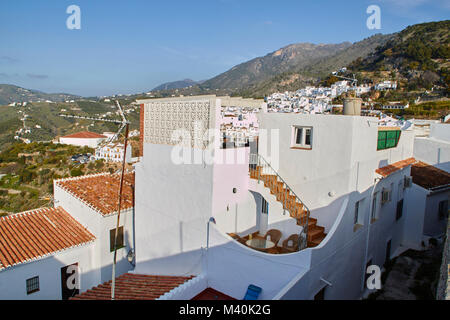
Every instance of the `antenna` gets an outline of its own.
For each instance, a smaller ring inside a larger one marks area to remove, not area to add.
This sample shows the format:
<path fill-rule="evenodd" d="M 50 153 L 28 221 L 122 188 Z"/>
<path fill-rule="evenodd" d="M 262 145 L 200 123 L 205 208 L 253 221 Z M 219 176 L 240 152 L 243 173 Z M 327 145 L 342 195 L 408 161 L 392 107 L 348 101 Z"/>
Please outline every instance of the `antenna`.
<path fill-rule="evenodd" d="M 117 252 L 117 246 L 118 232 L 120 220 L 121 207 L 122 199 L 122 194 L 124 178 L 126 157 L 126 152 L 128 143 L 129 127 L 129 122 L 124 115 L 123 110 L 118 100 L 115 101 L 121 120 L 103 119 L 99 118 L 87 117 L 83 116 L 67 115 L 61 114 L 60 116 L 68 118 L 72 118 L 83 119 L 101 122 L 108 122 L 120 125 L 119 129 L 114 136 L 108 139 L 106 143 L 108 143 L 113 140 L 119 137 L 121 132 L 125 127 L 124 150 L 120 182 L 119 189 L 118 210 L 114 241 L 114 254 L 112 274 L 111 300 L 115 300 L 115 276 L 116 272 Z"/>
<path fill-rule="evenodd" d="M 336 74 L 333 74 L 333 76 L 346 80 L 351 81 L 351 83 L 352 87 L 356 87 L 358 82 L 358 81 L 355 76 L 355 74 L 353 74 L 353 78 L 343 77 L 345 76 L 340 76 Z M 358 96 L 358 94 L 359 93 L 355 92 L 356 96 Z"/>

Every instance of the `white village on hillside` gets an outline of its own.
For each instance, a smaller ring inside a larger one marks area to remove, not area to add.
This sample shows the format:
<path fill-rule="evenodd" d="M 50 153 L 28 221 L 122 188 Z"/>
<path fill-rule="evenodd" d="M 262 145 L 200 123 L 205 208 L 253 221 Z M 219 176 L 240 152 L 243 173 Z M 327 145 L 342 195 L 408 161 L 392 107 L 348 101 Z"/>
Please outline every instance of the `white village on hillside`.
<path fill-rule="evenodd" d="M 267 101 L 210 95 L 137 100 L 140 107 L 140 156 L 124 176 L 117 239 L 116 243 L 120 174 L 106 173 L 54 180 L 54 207 L 37 209 L 0 218 L 0 299 L 49 299 L 100 300 L 113 299 L 200 300 L 223 300 L 362 299 L 377 290 L 367 286 L 368 268 L 375 266 L 383 270 L 387 263 L 409 249 L 422 251 L 446 239 L 450 177 L 450 124 L 434 121 L 401 121 L 382 115 L 361 115 L 361 99 L 345 98 L 342 115 L 326 114 L 331 97 L 345 90 L 343 82 L 331 89 L 307 88 L 293 94 L 273 94 Z M 60 138 L 60 142 L 97 147 L 94 157 L 122 161 L 124 145 L 116 141 L 106 144 L 108 136 L 82 132 Z M 114 250 L 118 253 L 113 275 Z"/>

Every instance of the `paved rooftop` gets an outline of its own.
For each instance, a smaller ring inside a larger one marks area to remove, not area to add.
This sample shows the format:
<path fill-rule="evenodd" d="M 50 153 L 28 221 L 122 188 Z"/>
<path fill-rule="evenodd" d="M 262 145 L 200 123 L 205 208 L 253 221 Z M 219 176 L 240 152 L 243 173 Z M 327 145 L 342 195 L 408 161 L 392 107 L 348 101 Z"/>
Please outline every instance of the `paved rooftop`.
<path fill-rule="evenodd" d="M 127 273 L 116 278 L 115 300 L 154 300 L 158 298 L 194 277 L 169 276 L 147 275 L 135 274 Z M 109 281 L 71 298 L 71 300 L 111 300 L 111 281 Z"/>

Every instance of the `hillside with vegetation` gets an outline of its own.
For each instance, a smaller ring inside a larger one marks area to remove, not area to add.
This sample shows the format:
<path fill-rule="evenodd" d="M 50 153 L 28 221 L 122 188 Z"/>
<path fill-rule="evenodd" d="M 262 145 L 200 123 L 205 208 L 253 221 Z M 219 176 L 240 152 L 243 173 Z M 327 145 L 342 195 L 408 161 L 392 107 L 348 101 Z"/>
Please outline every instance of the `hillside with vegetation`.
<path fill-rule="evenodd" d="M 34 142 L 29 144 L 19 143 L 15 143 L 0 153 L 0 215 L 20 212 L 44 206 L 52 205 L 53 198 L 53 180 L 61 178 L 73 177 L 104 172 L 114 173 L 120 169 L 120 163 L 108 163 L 103 160 L 98 160 L 83 164 L 73 162 L 70 158 L 74 155 L 80 154 L 95 153 L 92 148 L 49 143 L 38 143 Z"/>
<path fill-rule="evenodd" d="M 91 131 L 99 133 L 106 132 L 117 132 L 118 126 L 112 123 L 96 122 L 88 120 L 68 118 L 61 117 L 60 114 L 66 114 L 99 118 L 120 119 L 116 113 L 117 109 L 113 103 L 109 102 L 89 100 L 78 100 L 71 103 L 49 103 L 45 102 L 35 103 L 29 103 L 25 106 L 0 106 L 0 112 L 1 116 L 0 121 L 0 151 L 17 141 L 13 138 L 18 134 L 16 132 L 22 128 L 24 124 L 22 120 L 26 114 L 25 125 L 32 132 L 23 134 L 22 133 L 21 138 L 28 139 L 33 142 L 44 141 L 52 141 L 57 137 L 81 131 Z M 139 107 L 130 105 L 128 101 L 121 101 L 128 104 L 123 104 L 128 119 L 131 123 L 131 130 L 139 129 Z"/>
<path fill-rule="evenodd" d="M 450 82 L 450 44 L 449 40 L 450 28 L 450 20 L 427 23 L 411 26 L 396 34 L 388 41 L 383 45 L 378 47 L 374 53 L 364 59 L 358 59 L 349 65 L 349 68 L 355 72 L 368 73 L 390 72 L 392 78 L 404 82 L 408 90 L 416 90 L 421 88 L 429 90 L 433 89 L 442 90 L 448 95 Z"/>

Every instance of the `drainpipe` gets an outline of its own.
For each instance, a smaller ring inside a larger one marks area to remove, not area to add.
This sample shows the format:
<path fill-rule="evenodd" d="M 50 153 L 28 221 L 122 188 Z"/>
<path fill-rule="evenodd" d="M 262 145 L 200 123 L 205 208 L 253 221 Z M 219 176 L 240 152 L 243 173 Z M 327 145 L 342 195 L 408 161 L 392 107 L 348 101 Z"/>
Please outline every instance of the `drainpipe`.
<path fill-rule="evenodd" d="M 362 283 L 361 292 L 362 293 L 364 292 L 365 284 L 366 267 L 368 256 L 369 242 L 370 238 L 371 220 L 371 215 L 373 208 L 373 198 L 376 188 L 378 184 L 383 178 L 375 178 L 374 185 L 371 193 L 369 207 L 368 219 L 367 234 L 366 238 L 365 255 L 363 263 Z"/>
<path fill-rule="evenodd" d="M 134 268 L 136 265 L 136 248 L 135 233 L 136 235 L 135 226 L 135 214 L 136 210 L 135 193 L 135 187 L 136 186 L 132 185 L 133 197 L 133 202 L 132 217 L 132 221 L 133 239 L 133 251 L 134 255 L 133 259 L 133 263 L 132 264 Z"/>

